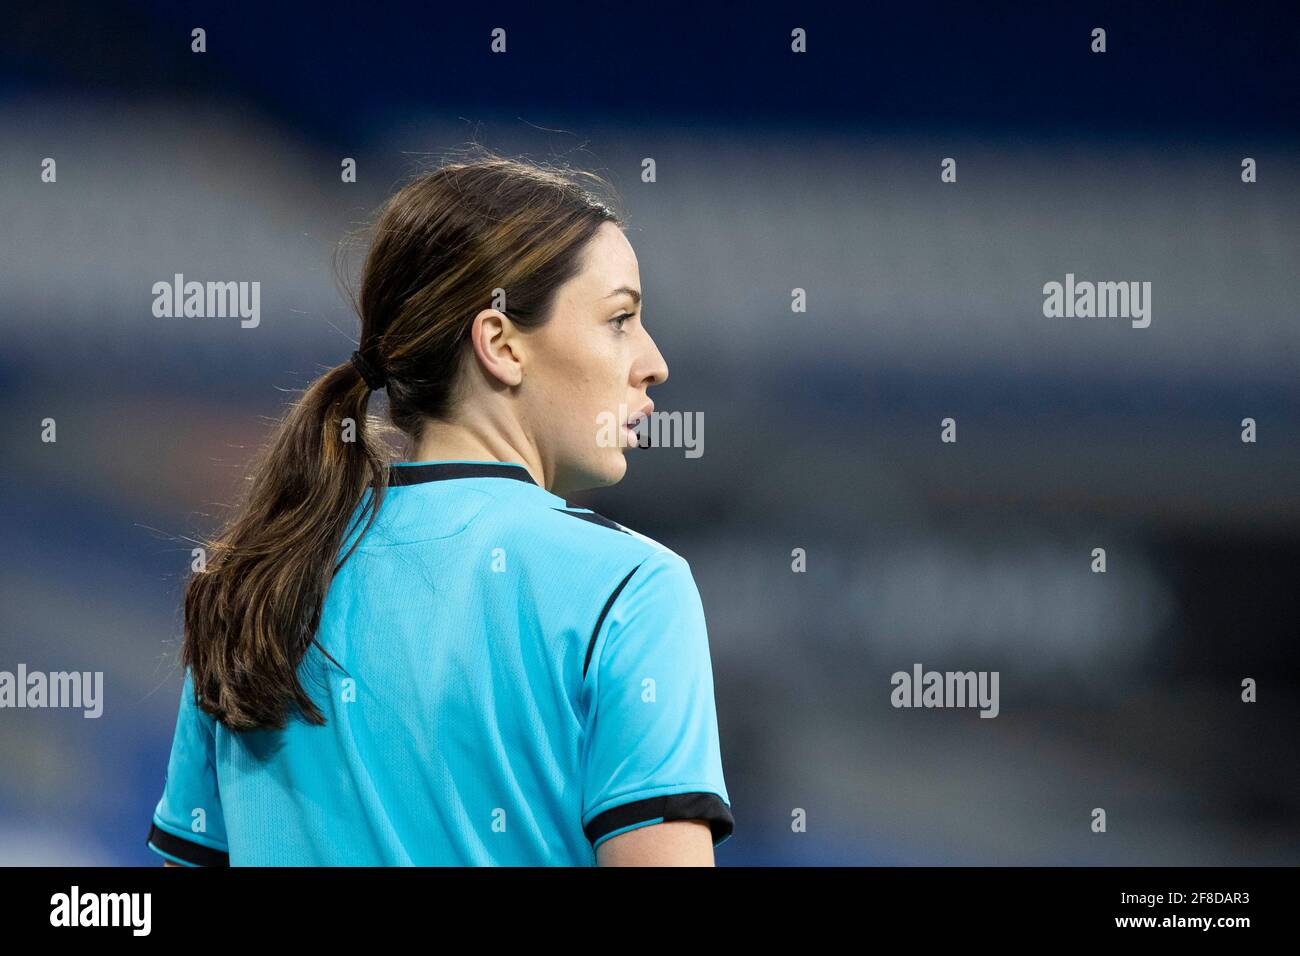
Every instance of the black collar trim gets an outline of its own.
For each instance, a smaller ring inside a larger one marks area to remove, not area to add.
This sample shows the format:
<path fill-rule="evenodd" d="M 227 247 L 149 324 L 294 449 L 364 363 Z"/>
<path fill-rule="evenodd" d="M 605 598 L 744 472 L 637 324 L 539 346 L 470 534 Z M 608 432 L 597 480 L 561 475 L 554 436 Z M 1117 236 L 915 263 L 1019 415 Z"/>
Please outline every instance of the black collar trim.
<path fill-rule="evenodd" d="M 447 479 L 479 477 L 495 477 L 519 480 L 535 485 L 536 483 L 526 468 L 522 464 L 502 462 L 436 462 L 432 463 L 405 465 L 390 465 L 388 471 L 390 486 L 406 486 Z"/>

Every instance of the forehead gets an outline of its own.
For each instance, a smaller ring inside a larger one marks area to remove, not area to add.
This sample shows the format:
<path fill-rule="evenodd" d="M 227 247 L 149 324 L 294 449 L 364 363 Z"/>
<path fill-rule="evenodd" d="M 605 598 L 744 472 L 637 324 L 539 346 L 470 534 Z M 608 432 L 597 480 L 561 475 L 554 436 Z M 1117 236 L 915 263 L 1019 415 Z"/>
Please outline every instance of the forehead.
<path fill-rule="evenodd" d="M 634 250 L 621 229 L 612 223 L 607 222 L 602 224 L 584 249 L 582 270 L 572 281 L 572 292 L 586 299 L 598 299 L 608 296 L 610 292 L 621 286 L 628 286 L 635 289 L 640 289 L 639 267 Z"/>

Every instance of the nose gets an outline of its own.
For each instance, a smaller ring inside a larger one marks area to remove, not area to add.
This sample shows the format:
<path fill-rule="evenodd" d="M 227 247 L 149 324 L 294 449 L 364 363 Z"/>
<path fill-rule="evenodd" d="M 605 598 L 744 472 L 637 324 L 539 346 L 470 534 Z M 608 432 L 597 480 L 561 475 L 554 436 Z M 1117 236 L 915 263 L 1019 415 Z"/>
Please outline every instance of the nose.
<path fill-rule="evenodd" d="M 667 364 L 652 337 L 647 334 L 647 338 L 649 349 L 646 357 L 640 367 L 642 375 L 636 376 L 641 380 L 635 384 L 647 387 L 661 383 L 667 380 L 669 372 Z"/>

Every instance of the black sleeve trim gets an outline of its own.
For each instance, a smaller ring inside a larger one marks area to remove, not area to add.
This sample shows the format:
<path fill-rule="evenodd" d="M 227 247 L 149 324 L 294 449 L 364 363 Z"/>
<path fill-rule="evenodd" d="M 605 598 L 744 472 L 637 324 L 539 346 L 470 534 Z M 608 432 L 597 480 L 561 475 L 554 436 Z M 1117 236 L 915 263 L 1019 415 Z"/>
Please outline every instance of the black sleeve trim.
<path fill-rule="evenodd" d="M 159 828 L 156 824 L 152 823 L 147 842 L 159 850 L 186 862 L 197 866 L 212 867 L 229 867 L 229 854 L 176 836 Z"/>
<path fill-rule="evenodd" d="M 596 641 L 602 625 L 614 602 L 640 565 L 629 572 L 614 590 L 606 602 L 597 620 L 590 639 L 584 661 L 582 676 L 585 678 L 591 659 Z"/>
<path fill-rule="evenodd" d="M 597 815 L 583 828 L 588 840 L 593 845 L 604 836 L 639 823 L 661 819 L 665 822 L 679 820 L 700 820 L 709 824 L 715 847 L 732 834 L 734 827 L 734 819 L 730 808 L 718 795 L 708 792 L 692 792 L 643 799 L 611 808 Z"/>

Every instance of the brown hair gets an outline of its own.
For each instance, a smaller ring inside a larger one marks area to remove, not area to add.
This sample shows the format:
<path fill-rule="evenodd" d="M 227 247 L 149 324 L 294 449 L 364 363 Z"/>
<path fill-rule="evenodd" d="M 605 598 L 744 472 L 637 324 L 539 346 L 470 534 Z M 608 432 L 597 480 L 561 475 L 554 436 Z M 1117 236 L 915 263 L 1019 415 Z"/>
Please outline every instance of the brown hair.
<path fill-rule="evenodd" d="M 191 669 L 198 706 L 233 730 L 284 726 L 293 704 L 311 724 L 326 720 L 300 682 L 298 668 L 314 639 L 329 583 L 362 538 L 335 564 L 351 518 L 371 485 L 362 535 L 376 518 L 388 484 L 384 424 L 366 413 L 370 389 L 355 366 L 347 360 L 319 377 L 289 409 L 254 465 L 245 496 L 222 531 L 207 543 L 207 567 L 191 576 L 185 589 L 182 664 Z M 547 321 L 557 289 L 580 271 L 582 250 L 602 223 L 625 221 L 583 184 L 585 179 L 605 193 L 608 182 L 594 174 L 487 154 L 464 161 L 448 162 L 406 184 L 387 201 L 376 219 L 361 275 L 359 352 L 387 378 L 389 418 L 415 448 L 426 420 L 446 417 L 453 403 L 453 388 L 475 314 L 494 305 L 494 289 L 508 290 L 507 314 L 518 325 L 531 328 Z M 350 418 L 355 440 L 344 440 Z"/>

